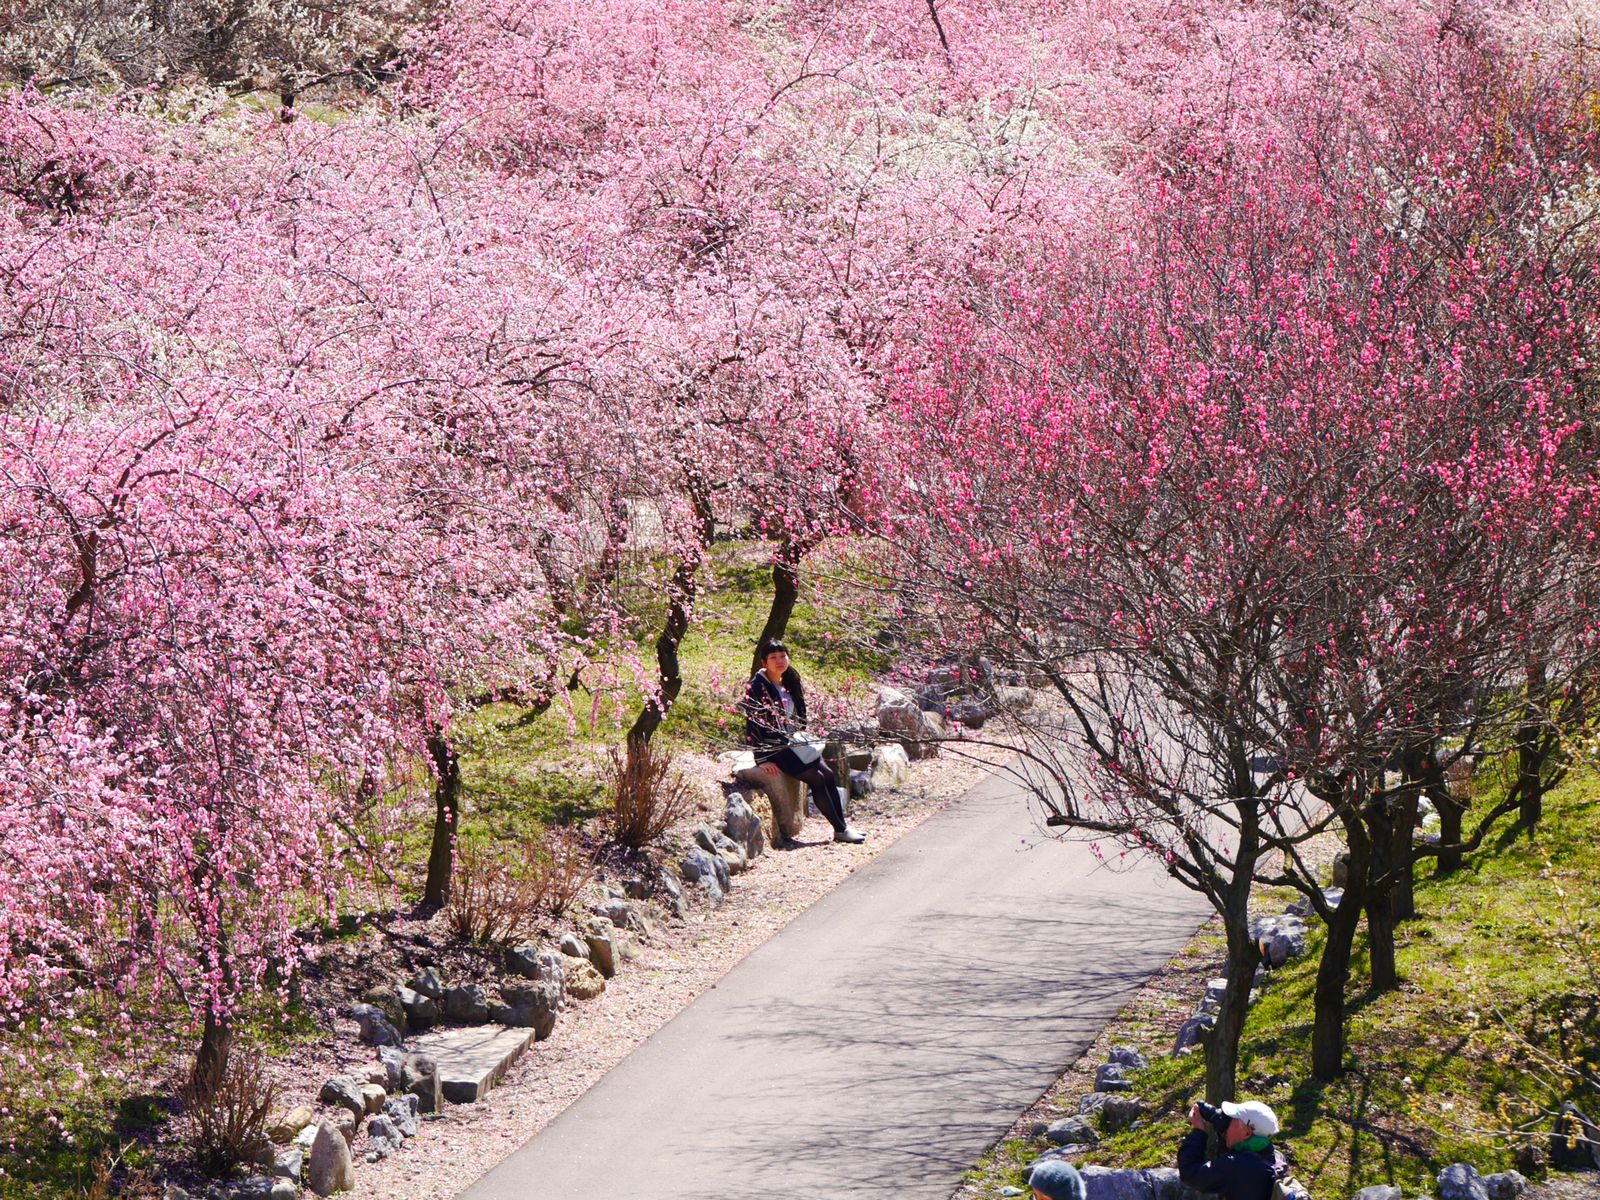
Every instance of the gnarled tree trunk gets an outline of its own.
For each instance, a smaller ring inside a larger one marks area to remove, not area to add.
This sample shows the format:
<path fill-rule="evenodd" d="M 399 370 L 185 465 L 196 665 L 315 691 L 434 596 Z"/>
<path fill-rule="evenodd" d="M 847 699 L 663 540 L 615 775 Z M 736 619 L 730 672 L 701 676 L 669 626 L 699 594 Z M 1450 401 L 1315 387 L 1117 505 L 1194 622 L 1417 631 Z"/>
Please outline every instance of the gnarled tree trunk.
<path fill-rule="evenodd" d="M 434 794 L 436 811 L 423 898 L 424 905 L 436 908 L 443 907 L 448 899 L 456 835 L 459 823 L 461 780 L 459 761 L 453 743 L 442 728 L 438 728 L 428 737 L 427 744 L 435 780 Z"/>
<path fill-rule="evenodd" d="M 668 613 L 655 647 L 658 669 L 658 691 L 649 697 L 626 735 L 630 754 L 649 743 L 681 692 L 683 682 L 678 652 L 689 626 L 690 616 L 697 593 L 700 566 L 715 534 L 715 519 L 709 494 L 691 480 L 689 495 L 695 522 L 695 540 L 683 549 L 668 587 Z"/>

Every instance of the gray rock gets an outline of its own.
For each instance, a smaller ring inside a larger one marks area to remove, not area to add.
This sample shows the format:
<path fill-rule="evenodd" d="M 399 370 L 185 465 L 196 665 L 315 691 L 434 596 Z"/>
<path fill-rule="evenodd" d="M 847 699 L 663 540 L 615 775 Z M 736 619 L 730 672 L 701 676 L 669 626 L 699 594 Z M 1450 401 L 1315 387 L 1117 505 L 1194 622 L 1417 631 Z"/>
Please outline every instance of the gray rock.
<path fill-rule="evenodd" d="M 277 1152 L 275 1157 L 271 1173 L 273 1177 L 287 1179 L 297 1184 L 301 1181 L 304 1164 L 304 1152 L 296 1147 Z"/>
<path fill-rule="evenodd" d="M 340 1191 L 354 1190 L 354 1164 L 349 1145 L 341 1132 L 328 1122 L 321 1122 L 317 1126 L 305 1169 L 306 1184 L 316 1195 L 325 1197 Z"/>
<path fill-rule="evenodd" d="M 1250 924 L 1250 932 L 1253 939 L 1260 945 L 1265 962 L 1272 967 L 1281 966 L 1290 959 L 1304 955 L 1307 933 L 1305 923 L 1300 915 L 1287 914 L 1282 916 L 1255 919 Z"/>
<path fill-rule="evenodd" d="M 1092 1144 L 1098 1141 L 1098 1136 L 1089 1120 L 1082 1116 L 1061 1118 L 1049 1124 L 1043 1131 L 1043 1135 L 1051 1144 L 1059 1147 L 1075 1144 Z"/>
<path fill-rule="evenodd" d="M 1438 1174 L 1439 1200 L 1490 1200 L 1487 1187 L 1476 1169 L 1465 1163 L 1457 1163 L 1448 1166 Z"/>
<path fill-rule="evenodd" d="M 727 798 L 724 822 L 728 838 L 740 846 L 748 860 L 758 857 L 765 851 L 765 835 L 760 818 L 742 795 L 735 792 Z"/>
<path fill-rule="evenodd" d="M 1285 911 L 1286 915 L 1296 916 L 1309 919 L 1315 910 L 1309 898 L 1303 896 L 1287 905 Z M 1322 892 L 1324 900 L 1330 908 L 1338 908 L 1343 896 L 1343 889 L 1339 887 L 1324 888 Z"/>
<path fill-rule="evenodd" d="M 881 732 L 892 737 L 919 738 L 923 735 L 923 712 L 915 697 L 893 687 L 880 687 L 879 692 L 877 714 L 878 725 Z"/>
<path fill-rule="evenodd" d="M 272 1188 L 269 1194 L 269 1200 L 299 1200 L 300 1188 L 294 1183 L 282 1178 L 273 1180 Z"/>
<path fill-rule="evenodd" d="M 349 1015 L 357 1021 L 360 1027 L 360 1038 L 365 1044 L 377 1046 L 403 1046 L 403 1037 L 382 1009 L 366 1003 L 356 1003 L 349 1009 Z"/>
<path fill-rule="evenodd" d="M 651 932 L 648 921 L 638 907 L 624 900 L 610 900 L 599 909 L 600 913 L 618 929 L 625 930 L 644 936 Z"/>
<path fill-rule="evenodd" d="M 1006 1198 L 1020 1197 L 1024 1195 L 1023 1189 L 1008 1185 L 1001 1189 L 1000 1193 L 1001 1197 Z"/>
<path fill-rule="evenodd" d="M 1122 1066 L 1129 1070 L 1144 1070 L 1147 1064 L 1143 1055 L 1135 1048 L 1125 1045 L 1114 1046 L 1108 1057 L 1108 1062 Z"/>
<path fill-rule="evenodd" d="M 442 1002 L 444 994 L 444 987 L 442 976 L 435 968 L 430 967 L 422 970 L 414 977 L 410 984 L 411 989 L 428 997 L 438 1003 Z"/>
<path fill-rule="evenodd" d="M 860 798 L 870 795 L 876 790 L 870 772 L 865 770 L 854 770 L 849 773 L 848 782 L 850 797 L 855 798 Z"/>
<path fill-rule="evenodd" d="M 1582 1170 L 1600 1166 L 1600 1131 L 1588 1117 L 1571 1102 L 1563 1104 L 1551 1135 L 1549 1146 L 1549 1159 L 1551 1167 L 1564 1170 Z"/>
<path fill-rule="evenodd" d="M 380 1063 L 386 1075 L 385 1085 L 388 1091 L 393 1092 L 400 1090 L 400 1085 L 402 1065 L 405 1055 L 404 1051 L 396 1047 L 379 1047 L 377 1051 Z"/>
<path fill-rule="evenodd" d="M 575 933 L 567 932 L 561 938 L 559 944 L 560 955 L 587 960 L 589 956 L 589 950 L 585 940 Z"/>
<path fill-rule="evenodd" d="M 678 877 L 670 870 L 663 868 L 657 875 L 657 889 L 662 899 L 663 906 L 681 921 L 688 915 L 688 904 Z"/>
<path fill-rule="evenodd" d="M 342 1108 L 351 1112 L 359 1119 L 366 1114 L 366 1103 L 361 1091 L 364 1081 L 347 1076 L 336 1076 L 325 1081 L 319 1092 L 319 1103 L 332 1107 Z"/>
<path fill-rule="evenodd" d="M 1180 1028 L 1174 1040 L 1173 1053 L 1179 1053 L 1191 1047 L 1199 1046 L 1215 1025 L 1215 1017 L 1207 1015 L 1198 1015 L 1186 1021 Z"/>
<path fill-rule="evenodd" d="M 1140 1098 L 1123 1094 L 1110 1094 L 1100 1109 L 1099 1115 L 1101 1128 L 1109 1133 L 1125 1129 L 1143 1116 L 1146 1110 L 1145 1102 Z"/>
<path fill-rule="evenodd" d="M 584 938 L 589 952 L 588 958 L 606 979 L 613 978 L 616 972 L 617 948 L 613 939 L 616 928 L 611 922 L 602 918 L 598 918 L 589 922 L 584 932 Z"/>
<path fill-rule="evenodd" d="M 401 1148 L 404 1139 L 399 1129 L 391 1119 L 383 1114 L 372 1118 L 367 1125 L 367 1161 L 377 1161 L 394 1153 Z"/>
<path fill-rule="evenodd" d="M 536 978 L 538 956 L 540 952 L 537 944 L 527 943 L 507 950 L 505 957 L 506 973 L 524 978 Z"/>
<path fill-rule="evenodd" d="M 397 1029 L 404 1029 L 405 1017 L 397 989 L 389 986 L 381 985 L 369 989 L 362 997 L 362 1001 L 379 1009 Z"/>
<path fill-rule="evenodd" d="M 504 1023 L 511 1026 L 534 1028 L 536 1041 L 550 1037 L 564 998 L 564 984 L 551 980 L 537 980 L 502 987 L 501 993 L 511 1010 L 510 1017 Z"/>
<path fill-rule="evenodd" d="M 1353 1196 L 1351 1200 L 1401 1200 L 1402 1194 L 1401 1189 L 1392 1185 L 1374 1185 L 1362 1189 Z"/>
<path fill-rule="evenodd" d="M 1342 889 L 1348 886 L 1348 879 L 1351 856 L 1347 850 L 1338 854 L 1333 861 L 1331 883 L 1333 887 Z"/>
<path fill-rule="evenodd" d="M 870 776 L 875 789 L 891 789 L 903 786 L 909 777 L 909 757 L 900 745 L 889 744 L 876 747 L 873 752 Z"/>
<path fill-rule="evenodd" d="M 632 899 L 641 900 L 649 899 L 653 893 L 649 881 L 642 877 L 634 876 L 625 880 L 623 884 L 623 891 L 625 896 Z"/>
<path fill-rule="evenodd" d="M 533 978 L 535 982 L 553 985 L 559 997 L 564 1001 L 565 978 L 562 955 L 554 952 L 544 951 L 537 956 Z"/>
<path fill-rule="evenodd" d="M 408 1054 L 403 1061 L 400 1083 L 406 1093 L 418 1097 L 418 1112 L 429 1113 L 438 1111 L 442 1102 L 442 1092 L 437 1062 L 432 1056 L 424 1054 Z"/>
<path fill-rule="evenodd" d="M 438 1005 L 434 999 L 407 987 L 400 987 L 395 990 L 405 1018 L 405 1025 L 408 1031 L 424 1031 L 438 1022 Z"/>
<path fill-rule="evenodd" d="M 986 721 L 997 714 L 996 708 L 990 703 L 983 701 L 964 701 L 950 706 L 948 710 L 948 718 L 971 730 L 981 729 Z"/>
<path fill-rule="evenodd" d="M 699 847 L 714 855 L 730 853 L 742 858 L 745 854 L 738 844 L 729 837 L 703 822 L 694 827 L 693 838 Z"/>
<path fill-rule="evenodd" d="M 232 1183 L 226 1187 L 225 1194 L 229 1200 L 270 1200 L 274 1179 L 264 1176 L 253 1176 Z"/>
<path fill-rule="evenodd" d="M 714 877 L 715 871 L 712 861 L 713 855 L 698 847 L 689 851 L 680 862 L 680 870 L 684 880 L 691 883 L 697 883 L 709 875 Z"/>
<path fill-rule="evenodd" d="M 1079 1113 L 1085 1115 L 1094 1114 L 1100 1112 L 1110 1097 L 1110 1093 L 1091 1092 L 1081 1098 L 1079 1104 Z"/>
<path fill-rule="evenodd" d="M 1546 1146 L 1536 1141 L 1525 1141 L 1516 1147 L 1513 1153 L 1513 1160 L 1518 1171 L 1526 1175 L 1542 1174 L 1549 1165 L 1549 1156 Z"/>
<path fill-rule="evenodd" d="M 487 1022 L 491 1024 L 508 1025 L 513 1024 L 514 1012 L 510 1005 L 499 1001 L 490 1001 L 488 1005 L 488 1013 Z"/>
<path fill-rule="evenodd" d="M 1123 1092 L 1131 1090 L 1132 1082 L 1124 1078 L 1124 1069 L 1120 1064 L 1107 1063 L 1097 1069 L 1095 1084 L 1095 1090 L 1099 1092 Z"/>
<path fill-rule="evenodd" d="M 1528 1180 L 1516 1170 L 1505 1171 L 1482 1177 L 1490 1200 L 1516 1200 L 1526 1189 Z"/>
<path fill-rule="evenodd" d="M 444 1016 L 448 1019 L 470 1024 L 480 1024 L 486 1021 L 488 1016 L 488 995 L 484 986 L 474 983 L 446 989 L 442 1005 Z"/>
<path fill-rule="evenodd" d="M 684 880 L 700 884 L 715 903 L 722 903 L 729 885 L 729 874 L 726 862 L 721 855 L 712 854 L 698 847 L 688 852 L 680 864 Z"/>
<path fill-rule="evenodd" d="M 416 1094 L 408 1094 L 390 1097 L 384 1104 L 384 1115 L 392 1121 L 403 1137 L 409 1138 L 417 1136 L 420 1125 L 419 1111 L 420 1101 Z"/>

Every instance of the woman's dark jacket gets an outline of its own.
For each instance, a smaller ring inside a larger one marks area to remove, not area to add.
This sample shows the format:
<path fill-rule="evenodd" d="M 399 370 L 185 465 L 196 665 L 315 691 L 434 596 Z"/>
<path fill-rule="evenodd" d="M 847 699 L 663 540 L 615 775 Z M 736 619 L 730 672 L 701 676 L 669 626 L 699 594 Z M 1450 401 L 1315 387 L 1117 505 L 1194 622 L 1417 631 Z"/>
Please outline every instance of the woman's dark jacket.
<path fill-rule="evenodd" d="M 793 721 L 787 717 L 778 688 L 767 677 L 764 671 L 757 670 L 749 682 L 743 708 L 746 717 L 745 742 L 756 749 L 758 762 L 766 761 L 789 744 L 789 731 L 806 725 L 806 709 L 803 687 L 798 673 L 792 666 L 783 673 L 782 684 L 791 697 L 795 709 Z"/>
<path fill-rule="evenodd" d="M 1182 1142 L 1176 1155 L 1180 1181 L 1202 1192 L 1221 1195 L 1228 1200 L 1270 1200 L 1275 1180 L 1279 1173 L 1279 1163 L 1275 1149 L 1260 1154 L 1250 1151 L 1229 1151 L 1212 1160 L 1206 1160 L 1207 1134 L 1202 1130 L 1192 1130 Z"/>

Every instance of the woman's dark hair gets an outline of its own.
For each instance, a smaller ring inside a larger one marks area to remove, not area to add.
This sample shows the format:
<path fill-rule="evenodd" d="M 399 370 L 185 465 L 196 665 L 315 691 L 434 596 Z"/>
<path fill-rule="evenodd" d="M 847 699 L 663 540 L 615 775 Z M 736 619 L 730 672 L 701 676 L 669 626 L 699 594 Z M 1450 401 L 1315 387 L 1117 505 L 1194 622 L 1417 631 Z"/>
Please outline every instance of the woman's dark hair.
<path fill-rule="evenodd" d="M 763 664 L 774 653 L 780 652 L 788 654 L 789 650 L 786 644 L 781 640 L 773 639 L 762 643 L 758 649 L 758 661 Z"/>

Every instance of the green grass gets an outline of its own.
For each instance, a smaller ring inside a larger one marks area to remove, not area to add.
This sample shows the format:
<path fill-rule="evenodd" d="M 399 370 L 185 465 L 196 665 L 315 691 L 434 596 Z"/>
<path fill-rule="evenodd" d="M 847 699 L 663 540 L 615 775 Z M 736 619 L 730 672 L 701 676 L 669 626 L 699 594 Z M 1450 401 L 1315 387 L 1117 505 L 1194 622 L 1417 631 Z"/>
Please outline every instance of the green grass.
<path fill-rule="evenodd" d="M 457 730 L 463 777 L 463 836 L 513 836 L 540 825 L 579 823 L 602 812 L 607 801 L 599 770 L 605 747 L 618 746 L 643 703 L 644 692 L 636 683 L 624 682 L 595 693 L 580 690 L 540 713 L 509 703 L 490 706 L 462 720 Z M 759 543 L 722 542 L 711 547 L 689 632 L 678 649 L 683 689 L 657 734 L 660 743 L 674 749 L 713 752 L 740 746 L 744 723 L 731 707 L 742 697 L 753 651 L 771 604 L 771 566 Z M 888 667 L 882 652 L 869 646 L 877 623 L 856 611 L 846 594 L 812 572 L 802 571 L 801 593 L 786 636 L 811 696 L 855 697 L 863 705 L 869 700 L 869 676 Z M 617 662 L 631 653 L 655 677 L 654 643 L 667 609 L 652 579 L 664 566 L 649 563 L 633 578 L 629 606 L 637 613 L 633 641 L 616 651 Z M 408 847 L 408 855 L 426 851 L 426 839 Z"/>
<path fill-rule="evenodd" d="M 1592 1110 L 1600 1073 L 1600 939 L 1592 909 L 1600 867 L 1600 779 L 1587 775 L 1547 797 L 1545 818 L 1532 839 L 1506 829 L 1468 868 L 1445 880 L 1419 877 L 1416 895 L 1419 918 L 1400 927 L 1398 953 L 1402 987 L 1385 995 L 1365 992 L 1366 948 L 1360 939 L 1349 990 L 1348 1069 L 1336 1082 L 1322 1087 L 1307 1080 L 1314 980 L 1321 938 L 1313 936 L 1305 956 L 1273 974 L 1250 1013 L 1241 1050 L 1240 1093 L 1268 1100 L 1278 1112 L 1301 1179 L 1318 1196 L 1342 1196 L 1378 1182 L 1399 1185 L 1407 1195 L 1434 1193 L 1439 1169 L 1462 1160 L 1486 1174 L 1511 1169 L 1514 1145 L 1526 1134 L 1550 1129 L 1552 1110 L 1569 1097 Z M 1152 1106 L 1149 1119 L 1100 1143 L 1083 1162 L 1122 1167 L 1171 1166 L 1188 1105 L 1203 1095 L 1203 1065 L 1198 1053 L 1168 1058 L 1162 1038 L 1124 1021 L 1112 1039 L 1141 1046 L 1151 1065 L 1137 1077 L 1136 1092 Z M 1021 1171 L 1046 1144 L 1027 1141 L 997 1145 L 970 1175 L 984 1197 L 1021 1183 Z M 1588 1075 L 1586 1084 L 1545 1060 L 1563 1062 Z M 1075 1095 L 1062 1111 L 1076 1111 Z"/>

